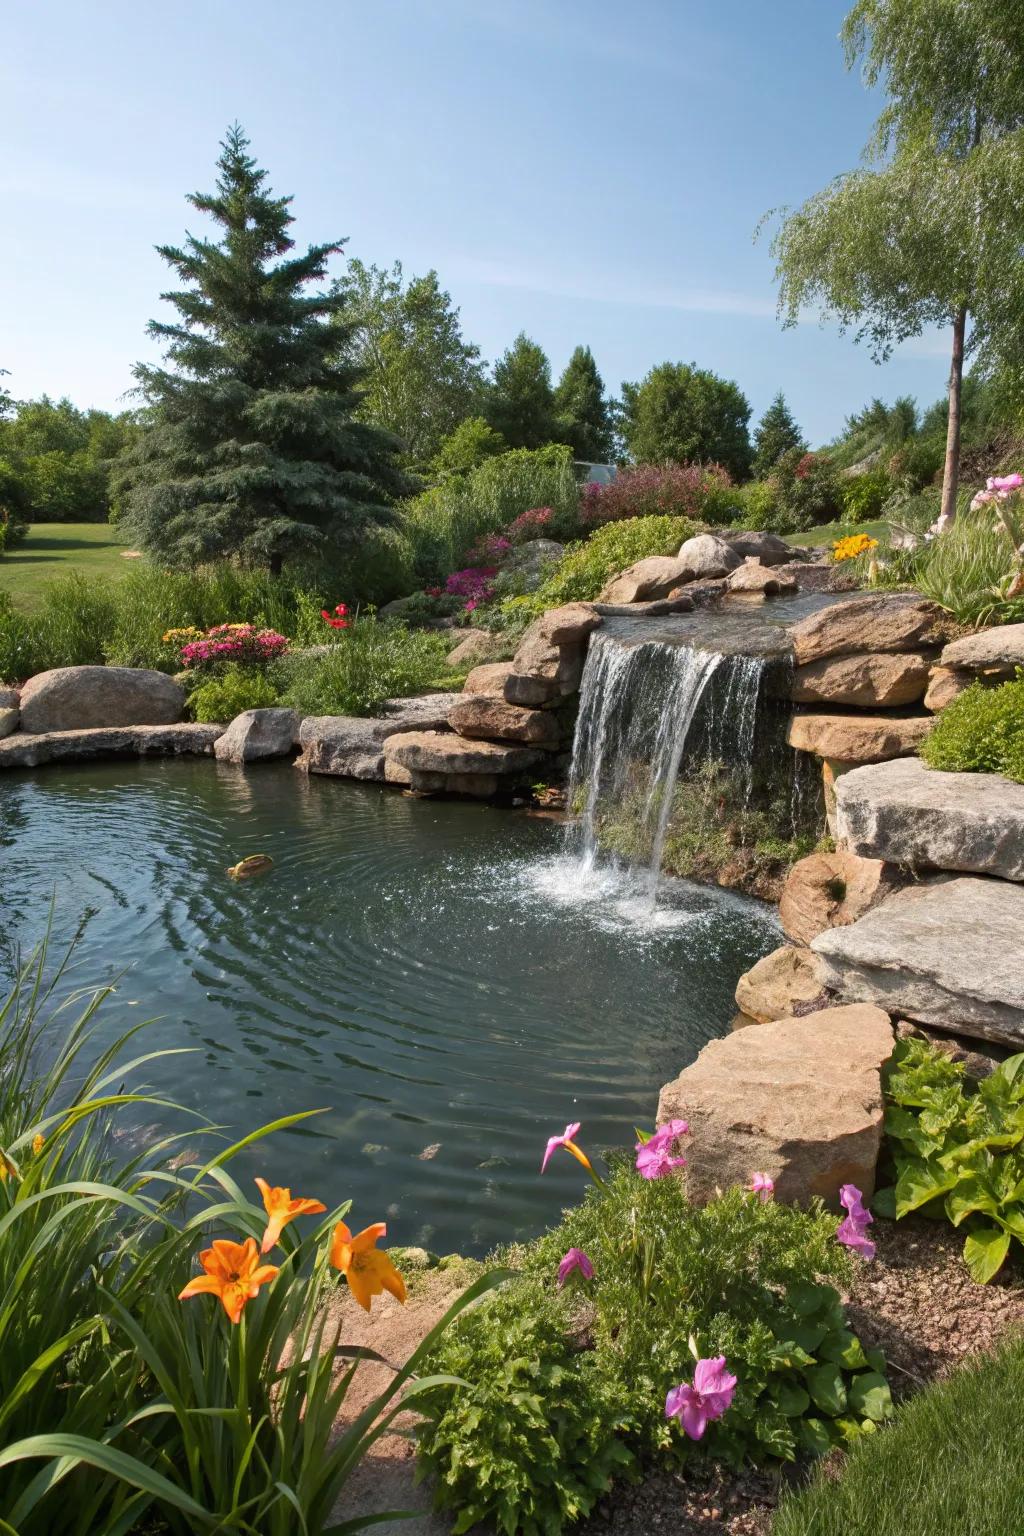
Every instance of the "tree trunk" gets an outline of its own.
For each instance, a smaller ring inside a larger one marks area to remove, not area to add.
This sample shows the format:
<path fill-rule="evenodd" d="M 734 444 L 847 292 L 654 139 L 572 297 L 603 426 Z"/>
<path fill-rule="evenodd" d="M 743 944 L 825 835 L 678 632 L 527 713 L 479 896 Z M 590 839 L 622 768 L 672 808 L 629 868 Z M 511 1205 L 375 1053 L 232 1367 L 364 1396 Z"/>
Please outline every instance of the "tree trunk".
<path fill-rule="evenodd" d="M 280 552 L 275 552 L 270 555 L 269 572 L 272 577 L 276 578 L 281 576 L 283 569 L 283 556 Z"/>
<path fill-rule="evenodd" d="M 948 423 L 940 515 L 934 527 L 935 533 L 941 533 L 955 522 L 959 481 L 961 435 L 961 406 L 964 348 L 967 319 L 967 306 L 962 306 L 954 317 L 952 350 L 948 390 Z"/>

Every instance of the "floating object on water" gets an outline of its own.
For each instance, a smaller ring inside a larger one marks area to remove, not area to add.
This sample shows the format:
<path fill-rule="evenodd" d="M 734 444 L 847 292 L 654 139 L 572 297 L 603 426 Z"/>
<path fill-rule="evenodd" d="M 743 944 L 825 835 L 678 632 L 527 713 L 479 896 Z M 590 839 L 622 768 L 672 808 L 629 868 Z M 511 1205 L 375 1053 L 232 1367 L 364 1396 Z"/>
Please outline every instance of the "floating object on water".
<path fill-rule="evenodd" d="M 267 854 L 256 854 L 245 858 L 235 865 L 227 868 L 226 872 L 229 877 L 235 880 L 246 880 L 265 873 L 273 867 L 273 859 Z"/>

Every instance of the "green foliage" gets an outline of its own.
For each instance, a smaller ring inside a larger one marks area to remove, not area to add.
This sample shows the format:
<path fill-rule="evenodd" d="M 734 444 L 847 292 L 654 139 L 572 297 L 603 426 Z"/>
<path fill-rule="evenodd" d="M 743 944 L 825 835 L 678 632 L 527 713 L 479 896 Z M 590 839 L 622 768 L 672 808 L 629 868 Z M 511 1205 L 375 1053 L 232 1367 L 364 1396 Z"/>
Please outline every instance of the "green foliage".
<path fill-rule="evenodd" d="M 189 705 L 193 717 L 200 722 L 229 722 L 246 710 L 272 707 L 279 702 L 279 691 L 263 671 L 230 666 L 220 674 L 204 682 L 190 694 Z"/>
<path fill-rule="evenodd" d="M 329 258 L 343 249 L 341 240 L 311 247 L 302 255 L 291 255 L 289 199 L 272 196 L 237 124 L 223 142 L 216 193 L 189 197 L 194 208 L 212 218 L 224 232 L 220 245 L 189 235 L 184 246 L 159 248 L 182 287 L 168 296 L 181 317 L 175 326 L 151 321 L 150 335 L 165 346 L 168 367 L 137 366 L 136 375 L 149 406 L 149 426 L 118 470 L 126 532 L 164 563 L 184 567 L 232 556 L 279 571 L 286 557 L 357 545 L 366 527 L 393 519 L 388 503 L 409 488 L 395 461 L 396 438 L 359 418 L 361 372 L 346 357 L 346 340 L 354 323 L 346 292 L 307 291 L 325 280 Z"/>
<path fill-rule="evenodd" d="M 530 599 L 535 612 L 569 602 L 593 600 L 611 577 L 637 561 L 653 555 L 673 555 L 686 539 L 701 531 L 702 525 L 682 516 L 643 516 L 607 524 L 596 530 L 588 541 L 571 545 L 555 572 Z"/>
<path fill-rule="evenodd" d="M 758 479 L 764 478 L 786 452 L 796 448 L 806 452 L 807 444 L 786 403 L 783 393 L 779 390 L 762 418 L 754 434 L 752 472 Z"/>
<path fill-rule="evenodd" d="M 446 658 L 454 643 L 451 631 L 413 630 L 400 623 L 384 622 L 371 618 L 357 618 L 322 657 L 283 658 L 270 667 L 271 678 L 282 694 L 281 702 L 298 710 L 301 715 L 373 715 L 386 698 L 407 696 L 445 685 Z"/>
<path fill-rule="evenodd" d="M 748 430 L 751 407 L 737 385 L 695 365 L 664 363 L 653 368 L 640 383 L 623 383 L 620 429 L 630 457 L 637 463 L 719 463 L 737 480 L 745 478 L 750 470 L 752 454 Z"/>
<path fill-rule="evenodd" d="M 0 506 L 17 512 L 20 522 L 61 522 L 106 521 L 111 512 L 110 469 L 119 452 L 137 439 L 141 429 L 136 413 L 111 414 L 98 410 L 80 411 L 66 397 L 56 402 L 45 395 L 38 400 L 19 403 L 12 413 L 0 420 Z"/>
<path fill-rule="evenodd" d="M 886 1109 L 885 1127 L 897 1174 L 895 1187 L 876 1196 L 876 1209 L 892 1209 L 898 1219 L 914 1211 L 946 1215 L 953 1225 L 967 1230 L 964 1257 L 973 1279 L 981 1284 L 991 1280 L 1005 1262 L 1012 1243 L 1024 1243 L 1024 1054 L 1011 1056 L 975 1086 L 965 1078 L 962 1066 L 925 1041 L 912 1038 L 898 1042 L 885 1074 Z"/>
<path fill-rule="evenodd" d="M 577 460 L 601 463 L 608 462 L 612 453 L 612 434 L 611 415 L 604 391 L 604 385 L 589 346 L 577 346 L 573 352 L 554 392 L 554 405 L 558 420 L 558 437 L 570 445 Z"/>
<path fill-rule="evenodd" d="M 458 309 L 453 307 L 450 295 L 441 287 L 435 270 L 406 282 L 399 261 L 389 272 L 352 258 L 336 289 L 345 301 L 341 314 L 343 342 L 348 358 L 362 373 L 363 398 L 359 408 L 360 418 L 383 427 L 401 440 L 410 463 L 424 466 L 437 454 L 443 443 L 480 401 L 484 385 L 484 372 L 478 348 L 463 338 Z"/>
<path fill-rule="evenodd" d="M 738 1466 L 746 1458 L 788 1460 L 854 1440 L 890 1413 L 882 1356 L 864 1349 L 846 1324 L 838 1294 L 827 1281 L 848 1279 L 850 1258 L 836 1242 L 834 1217 L 760 1200 L 736 1188 L 702 1208 L 690 1207 L 676 1178 L 646 1181 L 620 1161 L 603 1188 L 592 1190 L 555 1230 L 509 1257 L 519 1274 L 506 1288 L 460 1320 L 432 1359 L 436 1369 L 462 1375 L 470 1389 L 425 1426 L 420 1443 L 421 1466 L 438 1477 L 438 1503 L 458 1511 L 457 1532 L 492 1520 L 503 1536 L 554 1536 L 591 1509 L 613 1475 L 629 1475 L 639 1459 L 666 1455 L 681 1462 L 698 1451 L 663 1415 L 668 1390 L 693 1374 L 691 1342 L 703 1357 L 724 1353 L 739 1382 L 731 1408 L 711 1427 L 701 1448 Z M 583 1294 L 554 1286 L 558 1263 L 571 1246 L 584 1250 L 596 1269 Z"/>
<path fill-rule="evenodd" d="M 972 513 L 966 506 L 966 496 L 960 496 L 960 510 L 954 523 L 938 537 L 926 542 L 914 554 L 911 581 L 924 594 L 951 612 L 961 623 L 973 625 L 1014 622 L 1021 618 L 1020 604 L 1005 601 L 1001 594 L 1013 567 L 1014 549 L 1004 529 L 985 511 Z M 902 508 L 894 517 L 902 522 Z"/>
<path fill-rule="evenodd" d="M 839 492 L 842 516 L 845 521 L 854 524 L 876 520 L 893 491 L 892 482 L 885 470 L 876 468 L 857 475 L 840 479 Z"/>
<path fill-rule="evenodd" d="M 512 345 L 494 365 L 493 378 L 485 398 L 485 415 L 492 428 L 499 432 L 512 448 L 536 449 L 561 440 L 560 426 L 556 413 L 549 360 L 541 347 L 521 332 Z"/>
<path fill-rule="evenodd" d="M 842 499 L 841 484 L 835 465 L 827 455 L 803 453 L 798 449 L 792 449 L 782 456 L 768 478 L 776 497 L 778 532 L 802 531 L 833 520 L 840 512 Z"/>
<path fill-rule="evenodd" d="M 431 465 L 432 471 L 442 482 L 450 478 L 467 476 L 488 459 L 507 452 L 509 447 L 502 434 L 494 430 L 481 415 L 465 418 L 440 444 Z"/>
<path fill-rule="evenodd" d="M 1017 782 L 1024 783 L 1024 675 L 1015 680 L 990 688 L 977 681 L 938 714 L 932 732 L 920 747 L 920 754 L 930 768 L 954 772 L 979 772 L 1000 773 Z"/>
<path fill-rule="evenodd" d="M 792 531 L 788 518 L 781 509 L 776 488 L 770 481 L 755 481 L 729 491 L 724 509 L 727 514 L 726 520 L 743 529 L 784 533 Z"/>

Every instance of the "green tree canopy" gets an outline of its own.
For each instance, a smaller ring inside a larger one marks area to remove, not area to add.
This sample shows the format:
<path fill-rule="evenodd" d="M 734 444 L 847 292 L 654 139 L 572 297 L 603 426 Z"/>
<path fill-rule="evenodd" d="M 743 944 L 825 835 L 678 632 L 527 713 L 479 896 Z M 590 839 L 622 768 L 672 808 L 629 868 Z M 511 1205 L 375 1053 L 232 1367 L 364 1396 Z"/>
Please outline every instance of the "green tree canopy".
<path fill-rule="evenodd" d="M 534 449 L 561 439 L 556 415 L 549 360 L 541 347 L 521 332 L 512 345 L 494 365 L 492 381 L 486 398 L 485 415 L 490 425 L 503 436 L 510 447 Z"/>
<path fill-rule="evenodd" d="M 749 474 L 752 455 L 748 426 L 752 408 L 736 384 L 693 365 L 666 363 L 654 367 L 640 383 L 623 383 L 620 429 L 627 449 L 634 462 L 666 463 L 715 462 L 723 465 L 736 480 Z"/>
<path fill-rule="evenodd" d="M 571 446 L 577 459 L 589 462 L 605 463 L 610 459 L 612 452 L 612 431 L 611 416 L 603 382 L 589 346 L 576 346 L 554 391 L 554 403 L 560 438 Z"/>
<path fill-rule="evenodd" d="M 0 420 L 0 451 L 6 466 L 7 497 L 15 499 L 32 521 L 104 521 L 110 513 L 110 469 L 117 455 L 138 437 L 140 429 L 135 412 L 114 415 L 98 410 L 79 411 L 66 397 L 56 402 L 44 394 L 39 400 L 13 403 L 11 413 Z"/>
<path fill-rule="evenodd" d="M 442 480 L 465 476 L 489 459 L 508 451 L 508 445 L 502 435 L 491 427 L 483 417 L 476 416 L 465 419 L 442 441 L 431 463 L 433 475 Z"/>
<path fill-rule="evenodd" d="M 130 454 L 119 478 L 125 497 L 125 523 L 131 535 L 163 562 L 184 566 L 232 556 L 279 571 L 286 556 L 352 545 L 363 528 L 392 519 L 391 500 L 408 486 L 396 460 L 398 440 L 381 428 L 358 419 L 360 371 L 348 358 L 343 316 L 350 301 L 345 293 L 324 290 L 329 256 L 342 252 L 342 240 L 316 245 L 294 257 L 288 197 L 275 197 L 265 186 L 266 174 L 247 153 L 248 141 L 236 124 L 223 143 L 215 194 L 190 194 L 190 204 L 221 227 L 221 243 L 189 235 L 183 247 L 158 248 L 183 285 L 163 296 L 181 315 L 178 324 L 150 322 L 149 334 L 165 344 L 168 367 L 137 366 L 136 375 L 153 423 Z"/>
<path fill-rule="evenodd" d="M 806 448 L 806 444 L 781 391 L 776 394 L 755 431 L 752 470 L 755 478 L 763 478 L 786 452 L 795 448 Z"/>
<path fill-rule="evenodd" d="M 383 426 L 402 439 L 410 463 L 424 466 L 456 427 L 482 403 L 485 370 L 477 347 L 464 339 L 457 310 L 433 271 L 405 282 L 401 262 L 388 271 L 353 259 L 337 288 L 349 301 L 341 316 L 351 360 L 363 371 L 360 417 Z"/>

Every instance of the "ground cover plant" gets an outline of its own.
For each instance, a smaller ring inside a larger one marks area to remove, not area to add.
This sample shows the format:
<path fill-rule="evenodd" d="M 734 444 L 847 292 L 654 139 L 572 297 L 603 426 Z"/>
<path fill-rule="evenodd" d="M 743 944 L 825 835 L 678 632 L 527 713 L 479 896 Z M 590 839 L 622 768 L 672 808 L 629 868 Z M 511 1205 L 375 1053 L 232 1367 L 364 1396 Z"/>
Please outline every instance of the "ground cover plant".
<path fill-rule="evenodd" d="M 367 617 L 354 619 L 341 640 L 320 656 L 282 659 L 271 668 L 271 677 L 280 690 L 280 700 L 305 715 L 340 714 L 369 715 L 376 712 L 385 699 L 410 695 L 436 688 L 451 690 L 460 688 L 466 674 L 449 671 L 446 658 L 453 645 L 451 631 L 407 629 L 405 625 Z"/>
<path fill-rule="evenodd" d="M 1000 773 L 1017 782 L 1024 783 L 1024 676 L 1018 674 L 1018 679 L 990 688 L 977 681 L 938 714 L 933 731 L 920 748 L 920 754 L 930 768 L 947 771 Z"/>

